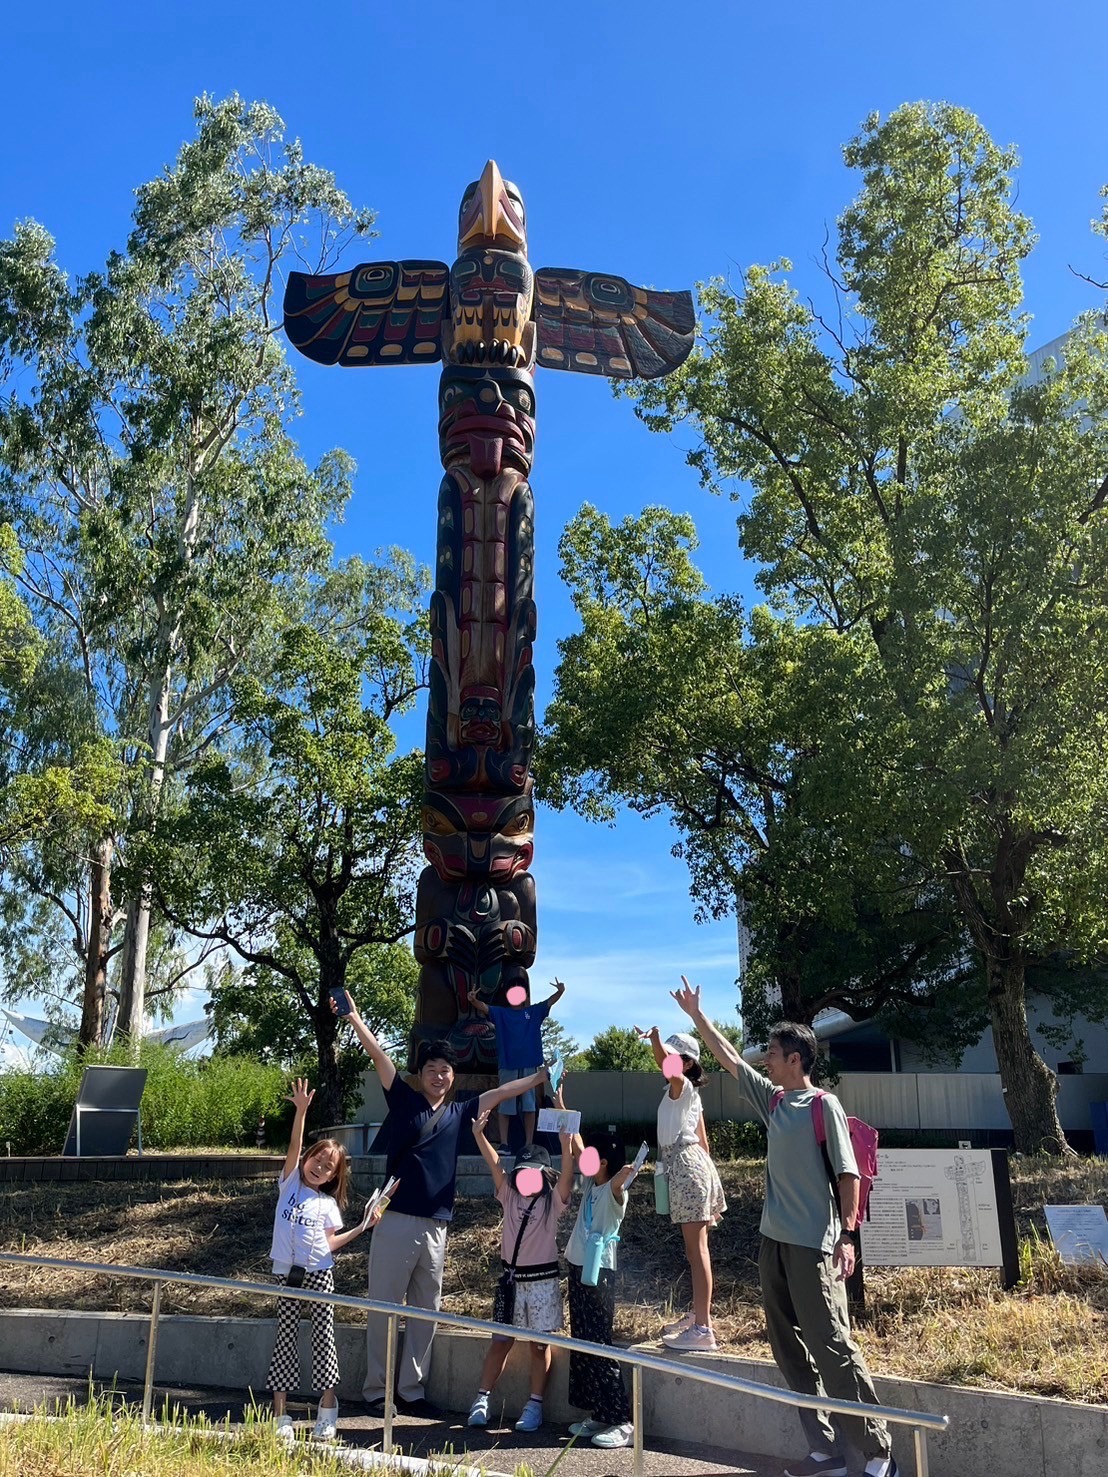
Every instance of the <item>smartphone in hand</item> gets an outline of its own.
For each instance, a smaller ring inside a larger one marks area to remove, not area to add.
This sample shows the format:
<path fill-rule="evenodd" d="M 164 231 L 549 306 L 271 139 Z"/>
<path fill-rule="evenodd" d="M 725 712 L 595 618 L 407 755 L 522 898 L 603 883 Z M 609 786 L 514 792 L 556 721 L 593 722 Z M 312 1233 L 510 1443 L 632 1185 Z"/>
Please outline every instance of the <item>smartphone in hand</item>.
<path fill-rule="evenodd" d="M 340 1018 L 348 1016 L 352 1009 L 352 1003 L 345 989 L 336 987 L 329 991 L 330 997 L 335 1003 L 337 1013 Z"/>

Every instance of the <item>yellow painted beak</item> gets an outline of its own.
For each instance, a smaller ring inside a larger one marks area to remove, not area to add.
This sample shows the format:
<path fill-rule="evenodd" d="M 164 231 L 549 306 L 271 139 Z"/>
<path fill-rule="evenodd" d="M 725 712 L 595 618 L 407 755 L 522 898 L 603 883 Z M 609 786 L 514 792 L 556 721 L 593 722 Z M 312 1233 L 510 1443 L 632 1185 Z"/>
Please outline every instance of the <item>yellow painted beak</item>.
<path fill-rule="evenodd" d="M 517 220 L 515 211 L 509 202 L 502 177 L 495 161 L 489 159 L 481 176 L 474 204 L 477 208 L 465 223 L 459 239 L 459 248 L 484 242 L 490 244 L 498 239 L 518 249 L 525 249 L 526 241 L 521 222 Z"/>

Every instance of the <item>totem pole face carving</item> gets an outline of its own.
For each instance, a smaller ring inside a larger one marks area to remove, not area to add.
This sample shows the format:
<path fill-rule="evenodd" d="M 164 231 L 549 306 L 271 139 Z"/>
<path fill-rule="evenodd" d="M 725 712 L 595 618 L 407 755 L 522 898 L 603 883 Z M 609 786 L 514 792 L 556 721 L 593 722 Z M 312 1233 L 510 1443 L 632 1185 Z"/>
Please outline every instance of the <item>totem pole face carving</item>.
<path fill-rule="evenodd" d="M 425 854 L 441 880 L 459 882 L 465 879 L 490 879 L 496 885 L 512 881 L 527 871 L 533 858 L 534 812 L 530 793 L 512 796 L 425 793 L 422 814 Z"/>
<path fill-rule="evenodd" d="M 529 367 L 533 356 L 534 333 L 530 323 L 534 286 L 533 270 L 523 257 L 490 248 L 477 248 L 467 251 L 451 268 L 452 336 L 449 357 L 458 364 L 495 364 Z"/>
<path fill-rule="evenodd" d="M 496 477 L 507 466 L 527 475 L 531 467 L 535 433 L 535 396 L 532 375 L 518 369 L 483 370 L 449 366 L 443 370 L 439 394 L 440 413 L 439 426 L 440 453 L 445 468 L 466 461 L 480 478 Z"/>
<path fill-rule="evenodd" d="M 421 969 L 412 1054 L 419 1039 L 447 1037 L 466 1071 L 490 1072 L 496 1065 L 494 1028 L 471 1011 L 471 994 L 498 1000 L 512 984 L 526 985 L 536 946 L 535 886 L 531 875 L 534 823 L 530 773 L 534 736 L 534 505 L 528 478 L 535 442 L 534 367 L 543 367 L 616 377 L 655 377 L 677 368 L 693 346 L 694 320 L 691 294 L 648 291 L 615 276 L 562 268 L 533 270 L 527 258 L 526 218 L 521 193 L 490 160 L 480 178 L 465 189 L 459 212 L 457 260 L 371 263 L 331 276 L 289 275 L 284 324 L 291 343 L 316 362 L 354 367 L 444 362 L 439 399 L 439 441 L 445 473 L 439 492 L 435 588 L 430 603 L 431 650 L 423 826 L 426 866 L 418 884 L 414 952 Z"/>

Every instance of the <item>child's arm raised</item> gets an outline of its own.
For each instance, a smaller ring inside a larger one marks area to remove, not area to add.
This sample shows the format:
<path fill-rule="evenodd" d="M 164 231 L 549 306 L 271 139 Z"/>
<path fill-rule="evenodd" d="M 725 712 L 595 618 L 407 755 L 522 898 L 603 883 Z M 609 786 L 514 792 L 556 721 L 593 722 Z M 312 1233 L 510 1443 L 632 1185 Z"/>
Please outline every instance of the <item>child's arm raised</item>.
<path fill-rule="evenodd" d="M 470 992 L 468 998 L 470 1006 L 480 1015 L 485 1018 L 489 1017 L 489 1008 L 486 1002 L 479 997 L 475 992 Z"/>
<path fill-rule="evenodd" d="M 575 1136 L 565 1133 L 559 1133 L 561 1152 L 561 1168 L 556 1188 L 560 1199 L 567 1204 L 572 1193 L 573 1181 L 575 1172 L 574 1147 Z"/>
<path fill-rule="evenodd" d="M 310 1089 L 307 1080 L 297 1078 L 294 1083 L 293 1090 L 285 1099 L 292 1103 L 295 1109 L 288 1150 L 281 1176 L 281 1180 L 288 1180 L 298 1167 L 303 1145 L 304 1129 L 307 1111 L 314 1097 L 314 1090 Z"/>
<path fill-rule="evenodd" d="M 491 1171 L 494 1187 L 494 1192 L 498 1192 L 506 1181 L 506 1177 L 497 1153 L 489 1142 L 484 1131 L 492 1109 L 484 1108 L 479 1113 L 473 1124 L 473 1136 L 478 1149 Z"/>
<path fill-rule="evenodd" d="M 347 995 L 350 1001 L 351 1011 L 346 1017 L 359 1040 L 376 1067 L 383 1089 L 387 1091 L 392 1085 L 396 1076 L 396 1068 L 390 1057 L 380 1046 L 376 1038 L 362 1020 L 351 992 L 347 989 Z M 331 1009 L 337 1015 L 339 1009 L 332 998 Z"/>
<path fill-rule="evenodd" d="M 553 1007 L 561 998 L 565 991 L 566 985 L 556 977 L 552 982 L 554 989 L 554 993 L 547 999 L 546 1003 L 548 1007 Z"/>
<path fill-rule="evenodd" d="M 633 1171 L 633 1164 L 627 1163 L 610 1179 L 611 1191 L 615 1204 L 622 1204 L 625 1197 L 627 1181 Z"/>
<path fill-rule="evenodd" d="M 648 1038 L 658 1067 L 662 1067 L 667 1053 L 661 1038 L 659 1028 L 655 1025 L 647 1031 L 635 1026 L 634 1029 L 640 1037 Z"/>

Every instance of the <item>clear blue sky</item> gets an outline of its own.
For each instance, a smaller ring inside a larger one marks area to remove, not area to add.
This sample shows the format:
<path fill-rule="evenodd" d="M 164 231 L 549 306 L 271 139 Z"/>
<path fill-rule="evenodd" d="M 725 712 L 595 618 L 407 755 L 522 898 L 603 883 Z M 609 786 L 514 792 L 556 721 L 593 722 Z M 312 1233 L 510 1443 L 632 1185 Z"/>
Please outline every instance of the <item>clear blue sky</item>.
<path fill-rule="evenodd" d="M 1105 276 L 1103 245 L 1087 228 L 1108 175 L 1103 139 L 1103 4 L 1066 0 L 1045 10 L 1024 0 L 939 0 L 914 8 L 865 1 L 757 7 L 719 0 L 470 7 L 441 0 L 414 5 L 357 4 L 240 6 L 203 0 L 60 2 L 6 15 L 0 137 L 0 236 L 20 217 L 36 217 L 58 238 L 60 259 L 74 274 L 94 268 L 126 238 L 133 187 L 157 173 L 191 131 L 191 99 L 201 92 L 266 99 L 354 200 L 377 210 L 380 238 L 357 257 L 453 257 L 458 196 L 491 155 L 527 200 L 532 263 L 613 271 L 641 284 L 670 289 L 788 255 L 803 291 L 823 292 L 816 261 L 825 233 L 856 189 L 839 150 L 867 114 L 918 99 L 949 100 L 974 110 L 999 141 L 1020 147 L 1020 207 L 1033 217 L 1042 241 L 1026 272 L 1034 342 L 1052 338 L 1099 297 L 1069 269 Z M 569 985 L 559 1016 L 583 1042 L 611 1021 L 677 1024 L 665 993 L 682 971 L 703 982 L 710 1012 L 733 1018 L 737 961 L 733 923 L 697 928 L 668 824 L 628 816 L 612 831 L 541 811 L 535 840 L 541 941 L 535 986 L 558 973 Z M 556 545 L 563 526 L 586 498 L 618 518 L 656 501 L 693 514 L 702 533 L 702 565 L 714 589 L 751 592 L 751 571 L 736 552 L 733 505 L 707 496 L 683 463 L 682 444 L 650 436 L 600 380 L 546 372 L 539 374 L 539 432 L 533 478 L 537 508 L 540 706 L 549 696 L 556 640 L 570 629 L 571 612 L 557 575 Z M 299 361 L 305 408 L 298 435 L 308 456 L 342 444 L 358 459 L 357 495 L 337 539 L 342 554 L 396 542 L 431 562 L 438 477 L 435 370 L 328 371 Z"/>

